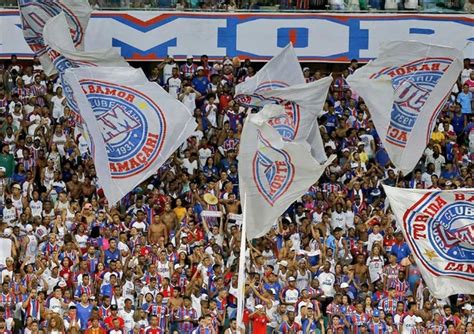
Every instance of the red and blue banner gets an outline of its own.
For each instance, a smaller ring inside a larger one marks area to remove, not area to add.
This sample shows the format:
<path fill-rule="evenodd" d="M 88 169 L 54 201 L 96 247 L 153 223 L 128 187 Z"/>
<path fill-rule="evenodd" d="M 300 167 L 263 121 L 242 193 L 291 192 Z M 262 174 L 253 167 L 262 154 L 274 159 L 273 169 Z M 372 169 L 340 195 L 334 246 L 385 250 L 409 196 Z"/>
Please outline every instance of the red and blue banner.
<path fill-rule="evenodd" d="M 354 58 L 364 61 L 378 57 L 380 43 L 394 40 L 401 41 L 415 40 L 435 44 L 442 40 L 445 45 L 465 50 L 464 56 L 474 59 L 474 46 L 465 47 L 467 43 L 474 41 L 474 15 L 464 14 L 451 15 L 425 14 L 377 14 L 255 13 L 204 13 L 141 11 L 97 11 L 92 14 L 87 30 L 85 45 L 87 50 L 115 47 L 126 60 L 161 60 L 169 54 L 184 60 L 189 53 L 197 57 L 206 54 L 211 59 L 220 59 L 224 56 L 248 58 L 255 60 L 265 61 L 277 54 L 290 42 L 292 42 L 300 61 L 347 62 Z M 2 10 L 0 14 L 0 57 L 9 57 L 13 54 L 23 57 L 32 57 L 32 52 L 22 37 L 21 19 L 17 10 Z"/>

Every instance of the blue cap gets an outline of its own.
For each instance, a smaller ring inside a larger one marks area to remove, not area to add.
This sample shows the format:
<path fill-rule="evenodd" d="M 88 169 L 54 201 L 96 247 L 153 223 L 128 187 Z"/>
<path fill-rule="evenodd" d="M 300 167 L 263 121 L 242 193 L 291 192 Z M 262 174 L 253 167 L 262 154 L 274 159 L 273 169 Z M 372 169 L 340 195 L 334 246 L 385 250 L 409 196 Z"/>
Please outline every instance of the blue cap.
<path fill-rule="evenodd" d="M 375 317 L 379 317 L 380 315 L 380 313 L 378 309 L 375 309 L 373 312 L 373 316 Z"/>

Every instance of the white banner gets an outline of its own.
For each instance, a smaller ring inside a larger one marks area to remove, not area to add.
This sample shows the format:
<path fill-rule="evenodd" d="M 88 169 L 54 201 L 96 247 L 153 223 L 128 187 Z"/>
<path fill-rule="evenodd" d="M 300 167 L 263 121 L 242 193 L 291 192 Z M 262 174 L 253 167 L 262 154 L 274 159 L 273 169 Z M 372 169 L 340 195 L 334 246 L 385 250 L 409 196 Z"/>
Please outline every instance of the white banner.
<path fill-rule="evenodd" d="M 201 212 L 201 216 L 204 217 L 222 217 L 223 213 L 219 211 L 209 211 L 205 210 Z"/>
<path fill-rule="evenodd" d="M 43 30 L 44 26 L 49 19 L 61 13 L 64 13 L 68 27 L 66 31 L 70 34 L 74 46 L 80 50 L 83 49 L 84 41 L 84 35 L 92 10 L 87 0 L 62 0 L 58 1 L 44 0 L 20 0 L 19 3 L 24 38 L 30 47 L 38 56 L 45 72 L 48 75 L 55 73 L 53 65 L 46 54 L 46 48 L 43 38 Z"/>
<path fill-rule="evenodd" d="M 231 213 L 227 215 L 227 218 L 230 220 L 235 220 L 237 222 L 241 222 L 243 218 L 242 214 L 237 214 Z"/>
<path fill-rule="evenodd" d="M 260 237 L 266 234 L 288 207 L 305 193 L 309 187 L 317 181 L 328 164 L 332 162 L 334 155 L 323 165 L 319 165 L 317 161 L 311 158 L 309 145 L 305 141 L 285 142 L 276 130 L 268 124 L 269 117 L 265 122 L 266 109 L 275 106 L 269 105 L 264 107 L 260 114 L 252 114 L 247 117 L 242 133 L 239 157 L 239 170 L 240 192 L 247 196 L 247 201 L 244 205 L 247 228 L 247 238 L 251 239 Z"/>
<path fill-rule="evenodd" d="M 383 186 L 390 203 L 391 207 L 402 230 L 424 280 L 433 296 L 440 299 L 455 294 L 474 294 L 474 236 L 473 232 L 474 220 L 474 189 L 465 189 L 444 191 L 436 190 L 425 190 L 405 189 Z"/>
<path fill-rule="evenodd" d="M 158 169 L 169 157 L 193 132 L 197 125 L 189 110 L 155 83 L 148 82 L 141 70 L 119 67 L 80 67 L 66 70 L 65 79 L 72 88 L 82 116 L 86 123 L 92 139 L 94 160 L 100 184 L 110 204 L 114 204 L 140 183 L 155 173 Z"/>
<path fill-rule="evenodd" d="M 350 86 L 363 98 L 369 109 L 375 126 L 385 149 L 394 165 L 402 171 L 405 175 L 412 171 L 423 153 L 429 140 L 437 118 L 451 92 L 454 85 L 463 67 L 461 51 L 451 48 L 414 42 L 392 42 L 387 44 L 382 48 L 380 57 L 359 69 L 347 79 Z"/>

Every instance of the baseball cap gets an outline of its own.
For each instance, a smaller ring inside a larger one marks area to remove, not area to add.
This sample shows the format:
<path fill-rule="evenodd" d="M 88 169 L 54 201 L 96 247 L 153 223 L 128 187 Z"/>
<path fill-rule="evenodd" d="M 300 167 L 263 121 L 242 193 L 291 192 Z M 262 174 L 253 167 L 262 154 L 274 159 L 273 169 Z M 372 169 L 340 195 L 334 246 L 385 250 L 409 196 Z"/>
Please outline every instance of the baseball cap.
<path fill-rule="evenodd" d="M 198 66 L 196 70 L 197 71 L 203 70 L 205 69 L 201 66 Z"/>
<path fill-rule="evenodd" d="M 420 317 L 415 317 L 415 322 L 418 323 L 422 323 L 423 321 L 424 320 Z"/>
<path fill-rule="evenodd" d="M 114 305 L 111 305 L 111 310 L 118 310 L 118 308 L 116 304 L 112 304 Z"/>
<path fill-rule="evenodd" d="M 263 309 L 264 306 L 260 304 L 259 304 L 254 307 L 257 309 Z"/>
<path fill-rule="evenodd" d="M 188 55 L 187 54 L 186 59 L 193 59 L 193 56 L 192 55 Z"/>
<path fill-rule="evenodd" d="M 377 309 L 376 308 L 373 312 L 373 316 L 375 317 L 379 317 L 380 315 L 380 311 Z"/>
<path fill-rule="evenodd" d="M 295 277 L 292 276 L 288 278 L 288 282 L 291 282 L 296 281 Z"/>
<path fill-rule="evenodd" d="M 471 311 L 473 308 L 471 304 L 466 304 L 461 308 L 464 310 L 466 310 Z"/>
<path fill-rule="evenodd" d="M 349 288 L 349 287 L 348 283 L 344 282 L 342 284 L 341 282 L 340 288 L 344 289 L 345 288 Z"/>
<path fill-rule="evenodd" d="M 288 266 L 288 262 L 285 260 L 283 260 L 279 262 L 279 265 L 282 266 L 287 267 Z"/>
<path fill-rule="evenodd" d="M 304 67 L 303 69 L 303 73 L 305 71 L 309 71 L 311 70 L 307 67 Z"/>
<path fill-rule="evenodd" d="M 0 172 L 6 172 L 6 168 L 4 167 L 0 167 Z"/>
<path fill-rule="evenodd" d="M 295 310 L 296 309 L 292 306 L 288 306 L 287 308 L 287 312 L 294 312 Z"/>
<path fill-rule="evenodd" d="M 21 190 L 21 186 L 19 184 L 15 184 L 11 187 Z"/>

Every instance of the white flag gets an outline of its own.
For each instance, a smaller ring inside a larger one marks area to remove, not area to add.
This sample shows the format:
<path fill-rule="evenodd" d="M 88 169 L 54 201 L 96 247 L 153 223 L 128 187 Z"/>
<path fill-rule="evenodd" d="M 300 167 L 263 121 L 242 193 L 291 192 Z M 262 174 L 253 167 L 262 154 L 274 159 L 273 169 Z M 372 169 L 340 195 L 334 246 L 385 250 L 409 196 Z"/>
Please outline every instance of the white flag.
<path fill-rule="evenodd" d="M 90 137 L 86 126 L 83 122 L 79 109 L 75 101 L 72 90 L 63 77 L 66 69 L 74 67 L 87 66 L 106 66 L 110 67 L 115 66 L 129 67 L 130 66 L 113 48 L 88 52 L 76 50 L 73 40 L 69 31 L 66 14 L 63 11 L 56 16 L 48 20 L 43 29 L 44 44 L 48 55 L 59 75 L 59 79 L 67 100 L 68 105 L 75 116 L 76 127 L 76 131 L 83 136 L 89 147 L 91 149 Z"/>
<path fill-rule="evenodd" d="M 474 189 L 464 189 L 444 191 L 434 190 L 403 189 L 385 186 L 384 189 L 398 223 L 401 228 L 424 280 L 434 298 L 442 299 L 454 294 L 474 294 Z"/>
<path fill-rule="evenodd" d="M 267 108 L 276 108 L 276 106 L 265 106 L 261 113 L 248 115 L 241 138 L 239 158 L 239 168 L 240 192 L 245 195 L 247 200 L 244 204 L 247 229 L 247 235 L 249 239 L 261 237 L 267 233 L 277 220 L 288 208 L 291 204 L 302 196 L 320 177 L 327 165 L 331 163 L 334 157 L 330 158 L 324 165 L 320 165 L 316 160 L 311 157 L 309 144 L 303 141 L 288 142 L 284 141 L 276 129 L 269 125 L 269 119 L 266 119 L 268 114 L 274 114 L 274 110 L 267 112 Z M 280 113 L 284 112 L 282 107 Z"/>
<path fill-rule="evenodd" d="M 405 174 L 411 172 L 420 158 L 430 138 L 436 120 L 462 69 L 462 52 L 452 48 L 413 42 L 389 42 L 382 47 L 378 58 L 358 70 L 346 80 L 350 85 L 364 100 L 368 107 L 378 134 L 393 164 Z"/>
<path fill-rule="evenodd" d="M 70 34 L 75 48 L 82 51 L 84 42 L 84 36 L 92 10 L 87 0 L 61 0 L 57 1 L 45 0 L 20 0 L 19 5 L 22 23 L 24 37 L 27 43 L 39 58 L 44 70 L 45 74 L 49 76 L 57 72 L 54 67 L 46 52 L 46 48 L 43 37 L 43 30 L 44 26 L 49 19 L 63 12 L 67 20 L 68 28 L 67 30 Z"/>
<path fill-rule="evenodd" d="M 235 98 L 238 103 L 245 106 L 260 107 L 267 103 L 261 99 L 260 94 L 266 91 L 275 89 L 288 87 L 305 83 L 304 76 L 294 49 L 289 43 L 278 55 L 274 57 L 267 63 L 252 77 L 244 82 L 237 85 L 235 89 Z"/>
<path fill-rule="evenodd" d="M 197 125 L 189 110 L 155 83 L 148 82 L 141 70 L 119 67 L 80 67 L 66 70 L 65 79 L 72 88 L 82 116 L 86 123 L 93 142 L 93 155 L 100 185 L 110 203 L 114 204 L 140 183 L 155 173 L 170 156 L 194 131 Z"/>

